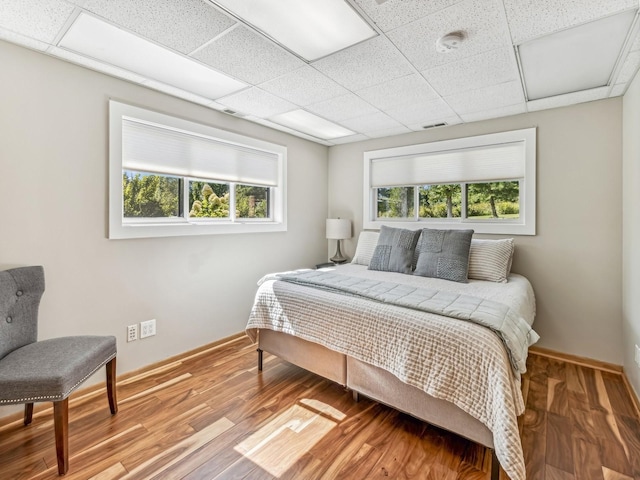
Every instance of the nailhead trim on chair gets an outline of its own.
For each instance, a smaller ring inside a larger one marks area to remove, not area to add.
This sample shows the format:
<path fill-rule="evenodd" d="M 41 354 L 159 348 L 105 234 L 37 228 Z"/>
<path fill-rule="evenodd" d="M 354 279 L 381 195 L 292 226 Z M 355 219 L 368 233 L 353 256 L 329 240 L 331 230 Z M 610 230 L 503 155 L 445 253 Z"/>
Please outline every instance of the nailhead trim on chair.
<path fill-rule="evenodd" d="M 15 404 L 35 402 L 44 401 L 55 401 L 62 400 L 68 396 L 71 392 L 92 375 L 99 369 L 101 368 L 108 362 L 117 356 L 117 352 L 109 357 L 97 367 L 89 373 L 83 378 L 74 385 L 65 393 L 61 395 L 57 396 L 42 396 L 11 400 L 0 400 L 0 404 Z"/>

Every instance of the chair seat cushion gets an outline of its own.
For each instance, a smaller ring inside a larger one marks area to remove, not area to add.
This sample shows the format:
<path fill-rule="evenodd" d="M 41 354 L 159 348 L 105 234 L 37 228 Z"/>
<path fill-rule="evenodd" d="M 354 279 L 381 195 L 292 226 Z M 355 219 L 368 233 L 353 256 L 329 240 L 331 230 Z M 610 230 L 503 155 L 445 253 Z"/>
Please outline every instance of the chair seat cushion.
<path fill-rule="evenodd" d="M 0 360 L 0 404 L 30 403 L 34 402 L 63 400 L 83 382 L 101 367 L 116 356 L 116 339 L 112 336 L 75 336 L 56 338 L 32 343 L 15 350 Z"/>

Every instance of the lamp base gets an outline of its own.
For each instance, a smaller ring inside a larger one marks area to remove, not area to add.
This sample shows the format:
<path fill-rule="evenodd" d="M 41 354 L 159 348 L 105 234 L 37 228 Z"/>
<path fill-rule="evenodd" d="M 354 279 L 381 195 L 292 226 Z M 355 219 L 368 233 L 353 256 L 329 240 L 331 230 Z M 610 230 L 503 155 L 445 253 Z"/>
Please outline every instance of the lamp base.
<path fill-rule="evenodd" d="M 330 258 L 331 262 L 338 264 L 346 263 L 349 259 L 343 255 L 341 251 L 341 240 L 337 240 L 337 248 L 336 253 L 334 256 Z"/>

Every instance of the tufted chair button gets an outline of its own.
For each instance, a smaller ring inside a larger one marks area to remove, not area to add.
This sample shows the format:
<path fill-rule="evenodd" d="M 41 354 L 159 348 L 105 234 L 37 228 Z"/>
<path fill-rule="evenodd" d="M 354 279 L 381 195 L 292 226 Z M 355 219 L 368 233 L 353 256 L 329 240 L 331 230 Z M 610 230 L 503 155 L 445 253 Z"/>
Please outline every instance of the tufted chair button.
<path fill-rule="evenodd" d="M 11 324 L 13 320 L 11 316 L 7 316 L 9 317 L 6 317 L 6 322 L 10 324 L 10 322 Z"/>
<path fill-rule="evenodd" d="M 16 293 L 17 296 L 19 297 L 23 295 L 23 291 L 19 290 Z"/>

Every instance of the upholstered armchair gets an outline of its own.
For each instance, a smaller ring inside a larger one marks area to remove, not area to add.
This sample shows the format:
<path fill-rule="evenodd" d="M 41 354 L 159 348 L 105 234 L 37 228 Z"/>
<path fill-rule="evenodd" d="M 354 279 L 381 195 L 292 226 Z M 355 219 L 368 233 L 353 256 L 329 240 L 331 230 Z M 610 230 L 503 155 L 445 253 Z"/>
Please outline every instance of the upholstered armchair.
<path fill-rule="evenodd" d="M 59 475 L 64 475 L 68 470 L 68 397 L 75 389 L 100 368 L 106 364 L 107 393 L 111 414 L 117 413 L 116 386 L 116 339 L 112 336 L 76 336 L 37 341 L 38 308 L 44 289 L 44 272 L 42 267 L 36 266 L 0 271 L 0 405 L 25 404 L 24 424 L 29 425 L 32 420 L 34 402 L 53 401 L 55 442 Z"/>

